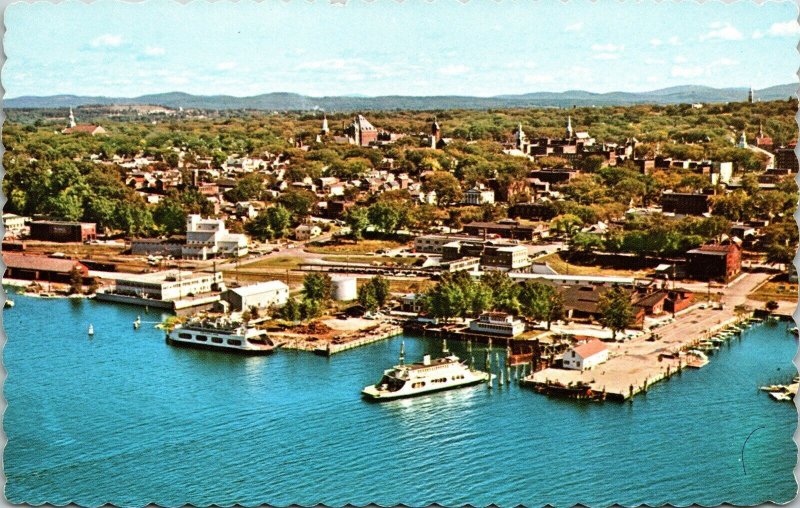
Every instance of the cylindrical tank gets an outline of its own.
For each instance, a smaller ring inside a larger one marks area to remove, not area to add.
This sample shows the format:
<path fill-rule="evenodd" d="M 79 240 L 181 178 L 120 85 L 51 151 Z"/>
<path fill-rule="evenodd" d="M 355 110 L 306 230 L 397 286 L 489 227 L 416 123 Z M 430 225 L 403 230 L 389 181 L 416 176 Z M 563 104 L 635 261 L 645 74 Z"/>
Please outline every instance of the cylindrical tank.
<path fill-rule="evenodd" d="M 342 277 L 332 277 L 332 291 L 334 300 L 339 301 L 351 301 L 357 299 L 357 279 L 353 277 L 340 276 Z"/>

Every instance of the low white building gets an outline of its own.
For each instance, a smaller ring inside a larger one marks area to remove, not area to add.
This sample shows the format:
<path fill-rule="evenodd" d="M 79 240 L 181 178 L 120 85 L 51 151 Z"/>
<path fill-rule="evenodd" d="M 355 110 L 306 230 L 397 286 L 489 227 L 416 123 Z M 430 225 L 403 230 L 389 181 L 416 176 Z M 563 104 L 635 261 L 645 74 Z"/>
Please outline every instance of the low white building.
<path fill-rule="evenodd" d="M 222 296 L 223 300 L 229 303 L 232 311 L 242 311 L 254 307 L 262 309 L 274 306 L 282 306 L 288 301 L 289 295 L 289 288 L 285 283 L 275 280 L 241 287 L 228 289 Z"/>
<path fill-rule="evenodd" d="M 562 357 L 563 368 L 575 370 L 586 370 L 606 361 L 610 355 L 607 346 L 600 339 L 593 339 L 573 347 L 565 352 Z"/>
<path fill-rule="evenodd" d="M 230 233 L 222 219 L 203 219 L 199 214 L 188 215 L 187 222 L 186 244 L 182 249 L 182 257 L 186 259 L 197 259 L 204 260 L 219 257 L 242 257 L 248 253 L 248 240 L 247 235 Z"/>
<path fill-rule="evenodd" d="M 164 301 L 172 301 L 204 294 L 224 289 L 222 272 L 208 273 L 195 273 L 187 271 L 169 270 L 144 274 L 123 274 L 115 280 L 113 294 Z"/>
<path fill-rule="evenodd" d="M 4 213 L 3 218 L 4 226 L 6 235 L 12 235 L 16 236 L 22 233 L 26 230 L 26 223 L 29 219 L 29 218 L 10 213 Z"/>
<path fill-rule="evenodd" d="M 470 331 L 495 335 L 514 337 L 524 332 L 525 326 L 523 322 L 506 313 L 500 312 L 487 312 L 480 315 L 479 318 L 470 322 L 469 327 Z"/>

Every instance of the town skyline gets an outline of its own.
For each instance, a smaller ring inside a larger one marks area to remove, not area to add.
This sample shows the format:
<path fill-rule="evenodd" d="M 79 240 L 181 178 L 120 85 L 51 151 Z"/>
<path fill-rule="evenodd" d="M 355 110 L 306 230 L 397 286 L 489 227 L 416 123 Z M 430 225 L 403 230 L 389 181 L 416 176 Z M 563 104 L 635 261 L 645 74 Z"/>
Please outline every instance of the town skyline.
<path fill-rule="evenodd" d="M 248 96 L 278 91 L 313 96 L 419 96 L 462 95 L 482 97 L 543 91 L 556 92 L 579 89 L 600 93 L 614 91 L 637 92 L 686 85 L 765 88 L 796 81 L 797 53 L 787 39 L 800 36 L 796 6 L 789 3 L 727 5 L 723 11 L 712 5 L 677 4 L 644 6 L 592 5 L 568 13 L 548 5 L 514 3 L 503 6 L 438 2 L 414 9 L 395 4 L 239 5 L 235 10 L 212 4 L 170 4 L 141 6 L 98 2 L 89 6 L 77 3 L 12 5 L 7 12 L 6 61 L 2 78 L 8 97 L 69 94 L 129 97 L 178 90 L 191 94 Z M 51 26 L 46 19 L 56 10 L 64 22 Z"/>

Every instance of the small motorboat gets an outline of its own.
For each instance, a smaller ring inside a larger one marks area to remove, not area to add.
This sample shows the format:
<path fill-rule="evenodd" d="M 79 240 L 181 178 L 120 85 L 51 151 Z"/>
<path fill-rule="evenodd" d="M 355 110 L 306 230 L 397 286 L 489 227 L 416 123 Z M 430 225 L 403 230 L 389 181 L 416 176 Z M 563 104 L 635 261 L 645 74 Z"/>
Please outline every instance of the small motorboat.
<path fill-rule="evenodd" d="M 94 329 L 92 324 L 90 324 L 88 330 L 88 334 L 89 336 L 93 336 L 94 334 Z"/>
<path fill-rule="evenodd" d="M 136 320 L 133 322 L 133 326 L 135 330 L 139 329 L 141 322 L 140 316 L 137 316 Z"/>
<path fill-rule="evenodd" d="M 800 331 L 797 326 L 790 328 L 788 331 L 793 335 L 796 337 L 800 336 Z"/>
<path fill-rule="evenodd" d="M 6 308 L 10 308 L 14 307 L 15 303 L 13 300 L 7 299 L 6 299 L 4 303 L 4 307 Z"/>

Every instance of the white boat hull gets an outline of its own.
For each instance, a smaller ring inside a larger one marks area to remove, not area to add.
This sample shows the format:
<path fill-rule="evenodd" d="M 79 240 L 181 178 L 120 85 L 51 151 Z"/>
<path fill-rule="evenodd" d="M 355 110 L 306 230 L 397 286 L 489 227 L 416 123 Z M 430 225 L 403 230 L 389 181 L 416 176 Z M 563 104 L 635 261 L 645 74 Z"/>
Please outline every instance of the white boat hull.
<path fill-rule="evenodd" d="M 369 400 L 386 401 L 417 396 L 442 391 L 470 386 L 486 382 L 490 379 L 490 374 L 478 371 L 470 371 L 471 375 L 459 380 L 452 381 L 438 385 L 428 383 L 424 386 L 419 388 L 411 388 L 412 383 L 408 382 L 400 390 L 392 391 L 379 389 L 376 385 L 372 385 L 365 387 L 362 391 L 362 395 Z"/>

